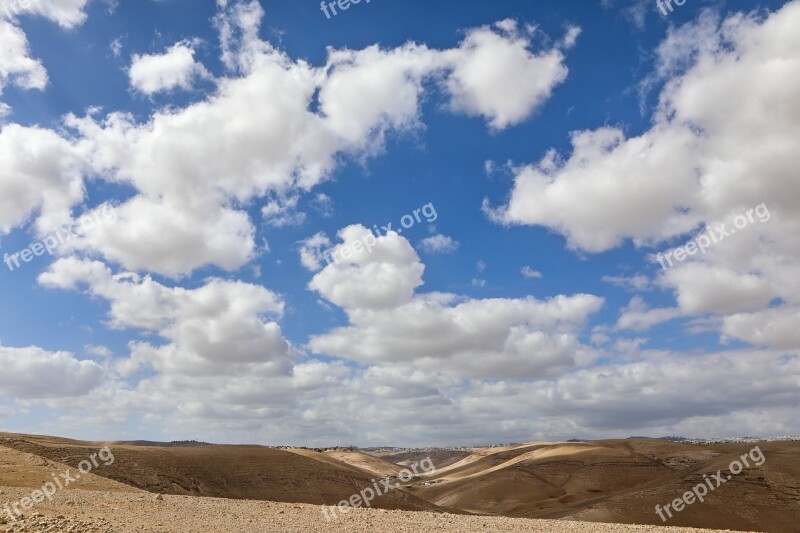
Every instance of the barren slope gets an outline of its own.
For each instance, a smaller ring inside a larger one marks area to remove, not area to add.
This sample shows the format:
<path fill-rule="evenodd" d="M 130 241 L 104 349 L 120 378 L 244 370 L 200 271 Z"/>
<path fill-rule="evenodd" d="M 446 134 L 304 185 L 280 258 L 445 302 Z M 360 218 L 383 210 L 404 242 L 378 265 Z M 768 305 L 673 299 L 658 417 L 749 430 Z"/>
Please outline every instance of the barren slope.
<path fill-rule="evenodd" d="M 152 492 L 176 494 L 333 505 L 374 484 L 368 475 L 346 464 L 334 464 L 282 450 L 258 446 L 228 446 L 208 445 L 183 447 L 111 446 L 116 460 L 111 466 L 101 466 L 93 471 L 97 475 Z M 45 437 L 0 435 L 0 445 L 75 467 L 77 463 L 98 450 L 102 443 L 85 443 Z M 401 490 L 394 490 L 373 500 L 373 506 L 390 509 L 435 510 L 435 506 Z"/>
<path fill-rule="evenodd" d="M 731 462 L 754 447 L 749 444 L 705 445 L 680 444 L 651 440 L 618 440 L 587 443 L 524 446 L 485 455 L 477 454 L 436 474 L 434 478 L 442 483 L 427 487 L 414 487 L 413 493 L 438 505 L 476 512 L 529 517 L 568 518 L 595 521 L 659 525 L 663 523 L 655 512 L 655 505 L 669 503 L 703 480 L 703 476 L 726 470 Z M 689 506 L 669 520 L 668 524 L 701 527 L 721 527 L 738 530 L 800 531 L 800 443 L 773 443 L 759 444 L 768 460 L 760 467 L 754 465 L 713 491 L 704 503 Z"/>
<path fill-rule="evenodd" d="M 406 491 L 396 489 L 372 502 L 375 507 L 477 513 L 485 516 L 466 519 L 470 527 L 508 527 L 515 532 L 522 522 L 499 522 L 484 515 L 663 525 L 654 506 L 667 504 L 719 469 L 726 477 L 729 463 L 754 448 L 753 444 L 696 445 L 643 439 L 571 443 L 533 443 L 510 447 L 481 449 L 426 478 L 437 483 L 427 487 L 417 481 Z M 94 490 L 135 493 L 137 486 L 149 492 L 333 505 L 370 486 L 374 477 L 401 467 L 359 452 L 321 453 L 311 450 L 283 450 L 258 446 L 173 446 L 111 445 L 116 459 L 113 465 L 98 467 L 75 487 Z M 691 505 L 667 521 L 671 525 L 777 532 L 800 532 L 800 442 L 773 442 L 759 444 L 767 459 L 760 467 L 754 464 L 709 493 L 705 502 Z M 0 485 L 25 488 L 4 490 L 3 500 L 11 499 L 8 493 L 26 494 L 49 479 L 52 473 L 74 466 L 104 445 L 46 437 L 0 434 Z M 122 505 L 137 509 L 148 505 L 153 495 L 125 496 L 102 496 L 100 510 Z M 221 504 L 190 501 L 175 518 L 177 524 L 193 507 L 216 516 Z M 379 523 L 382 515 L 353 513 L 353 526 L 370 532 L 369 524 Z M 299 520 L 315 531 L 325 524 L 313 521 L 311 507 L 300 506 L 281 509 L 298 509 Z M 430 530 L 414 515 L 396 515 L 405 523 L 416 524 L 407 531 Z M 442 531 L 456 531 L 457 519 L 441 519 Z M 422 452 L 408 449 L 402 453 L 413 456 Z M 546 527 L 530 521 L 531 528 Z"/>

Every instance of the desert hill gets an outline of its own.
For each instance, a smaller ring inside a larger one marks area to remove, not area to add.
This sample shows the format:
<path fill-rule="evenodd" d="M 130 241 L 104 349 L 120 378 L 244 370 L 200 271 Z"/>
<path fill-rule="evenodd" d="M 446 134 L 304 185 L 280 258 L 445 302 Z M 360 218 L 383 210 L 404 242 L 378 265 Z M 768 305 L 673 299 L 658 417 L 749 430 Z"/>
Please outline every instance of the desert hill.
<path fill-rule="evenodd" d="M 253 512 L 258 501 L 268 509 L 290 510 L 304 520 L 322 519 L 320 504 L 333 505 L 372 485 L 376 477 L 397 475 L 408 463 L 430 457 L 439 459 L 436 472 L 392 490 L 372 502 L 374 507 L 402 511 L 427 511 L 457 522 L 453 514 L 468 515 L 491 521 L 493 515 L 526 520 L 502 524 L 530 524 L 533 532 L 542 525 L 533 518 L 646 525 L 652 531 L 652 526 L 687 526 L 747 531 L 800 532 L 800 442 L 758 442 L 764 460 L 761 465 L 752 464 L 736 476 L 729 472 L 730 462 L 753 450 L 755 444 L 696 444 L 645 439 L 550 443 L 537 442 L 511 446 L 452 450 L 380 450 L 372 453 L 342 449 L 323 452 L 304 449 L 217 445 L 196 443 L 176 444 L 86 442 L 49 437 L 0 433 L 0 486 L 5 494 L 30 494 L 54 473 L 77 464 L 106 444 L 114 451 L 114 464 L 96 468 L 69 491 L 104 493 L 102 500 L 137 509 L 151 505 L 154 493 L 165 494 L 165 501 L 185 502 L 185 509 L 223 506 L 212 498 L 255 502 L 243 506 Z M 708 494 L 703 503 L 695 502 L 663 523 L 655 512 L 655 505 L 666 505 L 717 471 L 732 478 Z M 373 531 L 373 514 L 357 511 L 340 517 L 335 529 L 355 519 L 365 531 Z M 299 507 L 274 507 L 281 502 Z M 389 462 L 392 457 L 405 464 Z"/>
<path fill-rule="evenodd" d="M 753 448 L 750 444 L 697 445 L 642 439 L 522 446 L 485 455 L 477 454 L 440 471 L 432 478 L 437 484 L 413 488 L 415 494 L 440 506 L 482 513 L 533 518 L 565 518 L 592 521 L 662 525 L 662 521 L 655 513 L 655 504 L 666 505 L 703 480 L 703 474 L 710 475 L 720 470 L 727 476 L 730 463 Z M 719 527 L 736 530 L 800 531 L 800 442 L 767 442 L 759 445 L 767 460 L 760 466 L 752 466 L 710 493 L 705 502 L 688 506 L 668 521 L 670 525 L 701 527 Z"/>
<path fill-rule="evenodd" d="M 101 466 L 92 472 L 97 475 L 136 488 L 155 493 L 202 496 L 333 505 L 374 484 L 369 475 L 345 463 L 320 460 L 316 458 L 264 446 L 224 446 L 220 445 L 155 447 L 136 445 L 112 445 L 115 462 L 109 466 Z M 73 441 L 43 437 L 0 434 L 0 446 L 26 453 L 73 467 L 106 444 Z M 379 508 L 409 510 L 437 510 L 436 506 L 400 490 L 394 490 L 373 500 L 372 505 Z M 0 484 L 6 482 L 0 477 Z"/>

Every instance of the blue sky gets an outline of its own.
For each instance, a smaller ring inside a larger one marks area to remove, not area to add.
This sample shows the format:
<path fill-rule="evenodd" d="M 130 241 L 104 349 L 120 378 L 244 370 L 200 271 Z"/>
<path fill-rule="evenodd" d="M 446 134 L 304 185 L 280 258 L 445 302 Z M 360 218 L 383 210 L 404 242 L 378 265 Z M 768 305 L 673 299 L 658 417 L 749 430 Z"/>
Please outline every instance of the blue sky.
<path fill-rule="evenodd" d="M 797 281 L 797 155 L 799 44 L 792 29 L 800 19 L 800 2 L 690 2 L 663 16 L 655 1 L 529 2 L 363 2 L 327 19 L 317 2 L 193 1 L 11 0 L 2 21 L 0 171 L 0 288 L 5 304 L 0 311 L 0 424 L 7 430 L 92 438 L 202 439 L 223 442 L 375 445 L 452 444 L 678 433 L 710 436 L 798 434 Z M 655 255 L 676 250 L 719 223 L 740 230 L 663 271 Z M 99 222 L 47 254 L 30 247 L 89 215 Z M 370 241 L 374 249 L 328 264 L 323 252 L 348 248 Z M 425 216 L 406 229 L 399 221 L 425 205 Z M 396 232 L 369 233 L 391 222 Z"/>

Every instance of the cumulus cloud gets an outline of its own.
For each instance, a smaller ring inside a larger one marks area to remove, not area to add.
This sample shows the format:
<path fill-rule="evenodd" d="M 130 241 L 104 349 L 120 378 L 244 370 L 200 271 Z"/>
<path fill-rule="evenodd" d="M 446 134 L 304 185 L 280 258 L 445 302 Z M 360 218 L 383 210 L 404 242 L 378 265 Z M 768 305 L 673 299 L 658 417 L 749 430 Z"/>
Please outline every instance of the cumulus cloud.
<path fill-rule="evenodd" d="M 70 220 L 71 207 L 84 197 L 83 173 L 86 166 L 76 152 L 74 143 L 49 130 L 36 127 L 26 127 L 15 124 L 6 124 L 0 131 L 0 160 L 4 161 L 0 169 L 0 235 L 8 233 L 14 228 L 26 222 L 34 210 L 39 212 L 37 228 L 42 233 L 50 232 L 54 227 Z"/>
<path fill-rule="evenodd" d="M 55 22 L 65 29 L 70 29 L 83 23 L 86 18 L 85 7 L 89 0 L 28 0 L 22 1 L 7 0 L 0 8 L 0 16 L 12 19 L 21 14 L 31 14 L 41 16 Z"/>
<path fill-rule="evenodd" d="M 424 266 L 406 239 L 392 232 L 377 239 L 372 251 L 362 250 L 346 262 L 330 264 L 314 277 L 309 286 L 327 300 L 343 308 L 351 324 L 313 337 L 308 346 L 316 352 L 343 357 L 367 364 L 411 364 L 429 371 L 445 371 L 461 376 L 478 377 L 541 376 L 592 358 L 591 350 L 578 341 L 578 335 L 588 316 L 599 310 L 603 303 L 603 299 L 590 295 L 560 296 L 543 301 L 530 297 L 519 299 L 471 299 L 443 293 L 415 293 L 421 285 Z M 340 231 L 341 247 L 356 248 L 352 245 L 370 232 L 362 226 L 352 226 Z"/>
<path fill-rule="evenodd" d="M 0 55 L 0 95 L 6 85 L 10 82 L 23 89 L 44 89 L 48 81 L 46 70 L 40 61 L 31 57 L 27 37 L 23 31 L 18 27 L 5 20 L 0 20 L 0 47 L 3 51 Z"/>
<path fill-rule="evenodd" d="M 37 15 L 52 20 L 64 28 L 72 28 L 82 23 L 86 18 L 84 8 L 88 0 L 29 0 L 24 2 L 20 1 L 7 1 L 0 5 L 0 73 L 0 95 L 9 82 L 23 89 L 44 89 L 48 82 L 47 73 L 40 60 L 31 57 L 27 36 L 17 23 L 17 17 L 24 14 Z"/>
<path fill-rule="evenodd" d="M 743 273 L 704 264 L 695 263 L 685 265 L 668 271 L 660 283 L 676 288 L 678 305 L 685 314 L 697 314 L 710 313 L 727 314 L 762 308 L 778 295 L 767 279 L 757 274 Z"/>
<path fill-rule="evenodd" d="M 464 41 L 457 47 L 437 51 L 413 42 L 388 50 L 373 45 L 360 50 L 330 49 L 326 63 L 319 67 L 294 59 L 258 36 L 264 12 L 257 1 L 222 2 L 215 21 L 228 74 L 215 80 L 216 90 L 204 99 L 188 106 L 160 109 L 142 123 L 123 111 L 97 117 L 94 111 L 84 117 L 68 116 L 65 123 L 75 134 L 74 153 L 86 164 L 88 174 L 132 188 L 136 193 L 119 206 L 119 220 L 82 242 L 84 249 L 132 270 L 145 270 L 177 278 L 210 264 L 233 272 L 256 257 L 255 226 L 242 206 L 257 199 L 269 199 L 262 212 L 269 225 L 298 224 L 306 216 L 289 205 L 333 174 L 343 157 L 363 158 L 382 150 L 386 134 L 419 126 L 420 103 L 429 81 L 443 80 L 447 93 L 460 102 L 454 109 L 484 116 L 495 129 L 520 121 L 544 101 L 564 73 L 562 45 L 534 51 L 530 36 L 509 23 L 468 30 Z M 135 57 L 130 73 L 134 86 L 147 93 L 192 85 L 191 80 L 204 73 L 194 59 L 192 43 L 180 42 L 161 54 Z M 504 57 L 503 66 L 488 82 L 471 75 L 480 59 L 496 52 Z M 26 220 L 42 199 L 21 204 L 9 227 Z M 526 73 L 526 87 L 513 86 L 521 71 Z M 510 76 L 508 83 L 496 83 L 501 76 Z"/>
<path fill-rule="evenodd" d="M 376 237 L 366 228 L 360 225 L 352 225 L 340 231 L 338 235 L 342 242 L 331 249 L 331 254 L 342 259 L 330 264 L 315 276 L 309 284 L 309 288 L 318 292 L 327 300 L 343 308 L 356 308 L 371 309 L 392 308 L 411 301 L 415 288 L 421 285 L 424 266 L 407 240 L 392 231 L 382 237 Z M 376 242 L 369 250 L 362 244 L 371 238 Z"/>
<path fill-rule="evenodd" d="M 487 26 L 470 31 L 459 49 L 447 53 L 453 69 L 445 83 L 446 87 L 452 98 L 450 105 L 451 109 L 471 115 L 486 117 L 493 129 L 499 130 L 519 123 L 526 119 L 550 97 L 554 88 L 565 80 L 569 72 L 564 63 L 565 58 L 561 47 L 556 47 L 537 52 L 531 51 L 531 35 L 536 29 L 529 27 L 525 32 L 516 21 L 508 19 L 497 23 L 492 27 Z M 563 44 L 565 48 L 573 46 L 580 31 L 573 27 L 568 32 Z"/>
<path fill-rule="evenodd" d="M 100 384 L 104 377 L 102 367 L 91 361 L 80 361 L 70 352 L 48 352 L 38 347 L 14 348 L 0 345 L 0 363 L 4 371 L 0 374 L 0 394 L 14 398 L 24 400 L 63 398 L 85 395 Z"/>
<path fill-rule="evenodd" d="M 759 333 L 732 331 L 734 323 L 746 329 L 759 321 L 744 320 L 742 313 L 759 313 L 777 298 L 789 303 L 787 314 L 797 302 L 800 247 L 800 186 L 792 177 L 800 161 L 800 108 L 795 95 L 800 91 L 800 39 L 794 29 L 800 22 L 800 2 L 793 0 L 774 13 L 734 14 L 722 20 L 708 10 L 691 23 L 672 29 L 658 50 L 655 72 L 645 83 L 663 85 L 651 127 L 637 135 L 627 135 L 620 126 L 574 132 L 569 155 L 550 150 L 537 163 L 519 168 L 509 201 L 498 209 L 485 202 L 485 212 L 500 224 L 542 225 L 564 235 L 570 248 L 592 253 L 610 250 L 630 239 L 636 246 L 666 246 L 726 223 L 731 234 L 703 251 L 661 273 L 654 283 L 674 292 L 681 315 L 739 316 L 726 322 L 725 337 L 760 339 L 759 344 L 772 345 Z M 740 228 L 730 223 L 755 208 L 769 209 L 770 216 Z M 636 324 L 656 323 L 675 312 L 649 311 L 646 320 L 633 320 Z M 773 329 L 779 346 L 782 334 Z"/>
<path fill-rule="evenodd" d="M 793 305 L 784 305 L 777 308 L 766 309 L 750 313 L 741 313 L 728 316 L 724 318 L 722 329 L 725 338 L 741 340 L 757 346 L 764 346 L 775 349 L 800 350 L 800 331 L 797 326 L 800 315 L 800 307 Z"/>
<path fill-rule="evenodd" d="M 492 213 L 504 223 L 545 225 L 564 234 L 572 247 L 592 252 L 606 251 L 628 238 L 647 243 L 680 236 L 702 223 L 717 222 L 743 207 L 767 200 L 786 210 L 793 197 L 783 198 L 776 194 L 778 182 L 787 172 L 798 152 L 784 140 L 792 137 L 798 121 L 794 91 L 798 68 L 795 54 L 799 40 L 790 29 L 800 14 L 800 4 L 794 1 L 766 19 L 735 14 L 708 34 L 708 21 L 695 23 L 676 31 L 660 50 L 664 73 L 676 71 L 676 61 L 667 59 L 676 55 L 693 60 L 690 66 L 666 83 L 652 127 L 639 136 L 627 137 L 621 129 L 609 127 L 577 132 L 572 137 L 573 152 L 566 158 L 550 150 L 537 164 L 524 167 L 518 173 L 509 204 Z M 750 180 L 756 169 L 767 172 L 760 181 Z M 721 89 L 737 79 L 737 91 Z M 579 200 L 589 195 L 595 200 L 589 204 Z M 752 112 L 732 112 L 744 108 Z"/>
<path fill-rule="evenodd" d="M 151 279 L 131 273 L 114 274 L 101 262 L 71 258 L 58 259 L 38 280 L 43 286 L 73 290 L 86 285 L 89 294 L 107 300 L 110 304 L 109 325 L 114 328 L 131 328 L 157 334 L 168 342 L 157 346 L 147 342 L 131 342 L 131 358 L 121 361 L 120 370 L 129 375 L 145 365 L 165 374 L 190 375 L 234 375 L 244 372 L 261 375 L 288 374 L 297 352 L 284 338 L 276 320 L 283 316 L 284 304 L 281 298 L 263 287 L 242 282 L 211 279 L 197 289 L 164 286 Z"/>
<path fill-rule="evenodd" d="M 392 232 L 378 238 L 362 225 L 343 228 L 333 249 L 341 260 L 329 265 L 322 253 L 334 244 L 323 232 L 297 243 L 301 264 L 314 274 L 308 288 L 345 312 L 347 324 L 311 336 L 307 348 L 334 360 L 307 360 L 282 334 L 284 298 L 259 285 L 210 277 L 185 289 L 129 270 L 154 272 L 178 278 L 208 263 L 232 272 L 258 255 L 255 225 L 247 213 L 259 211 L 266 226 L 297 224 L 301 197 L 332 176 L 346 156 L 361 160 L 382 150 L 387 134 L 420 126 L 420 105 L 431 85 L 442 89 L 449 110 L 483 117 L 494 131 L 531 117 L 567 74 L 564 55 L 580 33 L 573 27 L 555 46 L 534 47 L 535 30 L 510 20 L 466 31 L 463 42 L 442 51 L 412 42 L 392 49 L 332 50 L 321 68 L 292 58 L 258 37 L 263 11 L 258 2 L 219 1 L 218 27 L 226 70 L 213 93 L 190 106 L 161 109 L 143 121 L 124 113 L 67 118 L 68 133 L 7 124 L 0 134 L 0 230 L 4 234 L 36 217 L 40 233 L 67 219 L 84 197 L 83 175 L 97 177 L 131 192 L 116 210 L 118 219 L 95 229 L 69 249 L 101 255 L 116 266 L 74 257 L 58 259 L 39 279 L 42 286 L 81 291 L 108 304 L 107 327 L 135 331 L 127 354 L 113 357 L 105 347 L 86 345 L 110 370 L 63 352 L 0 347 L 0 364 L 11 370 L 0 378 L 0 394 L 56 406 L 63 396 L 76 411 L 105 406 L 97 421 L 124 424 L 130 414 L 146 411 L 155 431 L 179 438 L 186 433 L 221 442 L 281 439 L 300 444 L 365 443 L 451 444 L 491 433 L 501 440 L 617 436 L 628 431 L 658 434 L 790 433 L 796 425 L 798 285 L 797 193 L 787 175 L 795 166 L 797 3 L 767 17 L 738 15 L 721 22 L 708 17 L 673 31 L 661 47 L 655 76 L 665 83 L 652 128 L 634 137 L 615 127 L 576 133 L 571 156 L 548 152 L 538 164 L 519 169 L 511 201 L 499 211 L 486 207 L 500 222 L 540 224 L 564 233 L 573 249 L 604 251 L 632 238 L 637 245 L 669 244 L 766 200 L 775 216 L 650 280 L 644 275 L 606 277 L 606 281 L 635 291 L 653 287 L 675 291 L 676 306 L 651 308 L 638 296 L 623 309 L 615 327 L 590 328 L 599 347 L 586 346 L 584 336 L 604 299 L 588 294 L 485 299 L 422 290 L 425 266 L 407 240 Z M 645 339 L 609 336 L 624 330 L 640 331 L 689 314 L 693 324 L 766 349 L 687 355 L 644 349 Z M 455 245 L 451 238 L 437 235 L 419 249 L 442 250 Z M 477 66 L 487 56 L 494 76 L 482 76 Z M 318 210 L 329 213 L 330 198 L 318 193 Z M 526 266 L 521 275 L 535 279 L 541 274 Z"/>
<path fill-rule="evenodd" d="M 131 85 L 137 90 L 147 95 L 151 95 L 163 91 L 169 91 L 179 88 L 185 90 L 190 90 L 197 78 L 209 78 L 210 75 L 203 65 L 195 61 L 195 52 L 194 43 L 189 41 L 182 41 L 170 47 L 163 54 L 139 55 L 134 55 L 131 66 L 128 72 Z"/>
<path fill-rule="evenodd" d="M 41 233 L 51 230 L 53 226 L 69 221 L 71 208 L 84 197 L 82 175 L 86 166 L 76 151 L 74 141 L 64 137 L 53 131 L 33 126 L 27 127 L 12 123 L 5 123 L 5 117 L 12 111 L 8 105 L 0 103 L 3 124 L 0 133 L 0 158 L 4 162 L 0 171 L 0 237 L 18 226 L 26 224 L 34 213 L 38 212 L 37 230 Z M 31 0 L 27 2 L 8 3 L 0 11 L 0 96 L 8 83 L 24 89 L 45 89 L 48 82 L 47 72 L 40 60 L 32 57 L 27 37 L 17 23 L 16 16 L 24 14 L 38 15 L 56 22 L 64 28 L 72 28 L 85 20 L 83 9 L 88 0 Z"/>

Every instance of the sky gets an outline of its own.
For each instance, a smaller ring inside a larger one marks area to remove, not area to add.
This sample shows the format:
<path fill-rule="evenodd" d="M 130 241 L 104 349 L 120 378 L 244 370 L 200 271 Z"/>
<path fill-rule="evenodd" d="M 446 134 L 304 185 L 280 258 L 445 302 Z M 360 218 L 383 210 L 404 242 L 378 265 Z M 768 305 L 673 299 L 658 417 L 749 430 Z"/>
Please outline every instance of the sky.
<path fill-rule="evenodd" d="M 631 0 L 438 2 L 377 0 L 335 4 L 304 0 L 1 0 L 0 5 L 0 370 L 0 429 L 99 440 L 146 439 L 318 446 L 422 446 L 675 435 L 707 437 L 800 435 L 800 285 L 800 1 L 731 2 Z"/>

